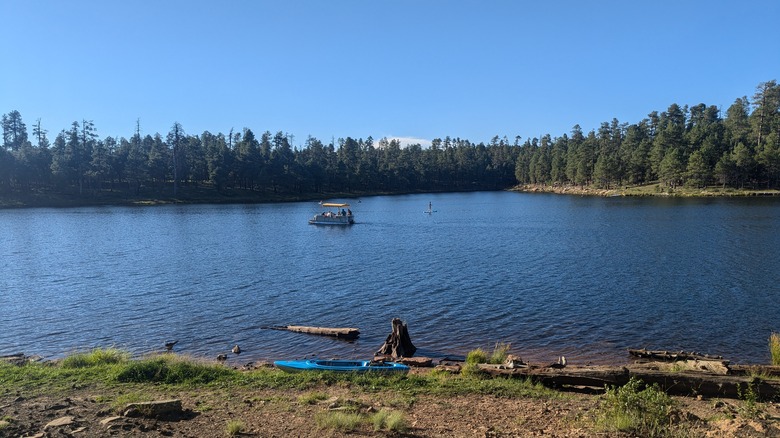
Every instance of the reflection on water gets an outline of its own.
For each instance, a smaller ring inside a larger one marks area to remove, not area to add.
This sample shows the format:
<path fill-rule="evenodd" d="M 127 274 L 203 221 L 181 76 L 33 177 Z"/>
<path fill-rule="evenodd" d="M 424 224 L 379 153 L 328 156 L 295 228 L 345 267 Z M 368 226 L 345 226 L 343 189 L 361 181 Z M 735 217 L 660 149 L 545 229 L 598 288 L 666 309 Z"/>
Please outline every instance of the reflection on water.
<path fill-rule="evenodd" d="M 780 201 L 772 199 L 720 200 L 589 198 L 495 192 L 361 198 L 350 202 L 358 223 L 350 227 L 310 226 L 306 220 L 320 207 L 314 202 L 241 206 L 183 206 L 0 210 L 0 297 L 2 301 L 0 354 L 22 352 L 53 357 L 98 346 L 117 346 L 139 354 L 162 350 L 165 340 L 179 339 L 176 351 L 212 358 L 240 343 L 242 360 L 317 357 L 366 358 L 383 343 L 393 317 L 405 319 L 420 355 L 462 355 L 475 347 L 490 348 L 497 342 L 511 342 L 514 351 L 530 360 L 550 360 L 564 354 L 574 363 L 625 360 L 625 348 L 685 349 L 723 355 L 737 362 L 768 362 L 767 337 L 777 327 L 780 256 Z M 359 327 L 362 336 L 353 343 L 262 328 L 288 324 Z M 426 213 L 430 201 L 435 213 Z"/>

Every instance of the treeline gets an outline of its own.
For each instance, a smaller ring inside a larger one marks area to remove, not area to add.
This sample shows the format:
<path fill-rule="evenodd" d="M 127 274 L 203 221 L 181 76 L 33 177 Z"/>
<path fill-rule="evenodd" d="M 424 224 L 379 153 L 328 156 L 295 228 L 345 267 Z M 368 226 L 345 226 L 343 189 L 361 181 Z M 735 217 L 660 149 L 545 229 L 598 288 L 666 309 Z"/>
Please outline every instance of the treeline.
<path fill-rule="evenodd" d="M 653 112 L 636 124 L 620 123 L 616 118 L 585 135 L 577 124 L 569 135 L 553 138 L 548 135 L 524 142 L 516 165 L 516 179 L 523 184 L 572 184 L 610 188 L 626 184 L 639 185 L 657 181 L 670 188 L 682 185 L 701 188 L 713 184 L 742 188 L 777 188 L 780 183 L 780 86 L 773 80 L 759 84 L 751 101 L 746 97 L 739 98 L 728 108 L 724 118 L 719 108 L 700 104 L 689 108 L 673 104 L 660 114 Z"/>
<path fill-rule="evenodd" d="M 701 104 L 688 108 L 673 104 L 663 113 L 651 112 L 646 119 L 631 125 L 613 120 L 586 134 L 576 125 L 569 136 L 533 138 L 523 142 L 521 138 L 494 137 L 488 144 L 448 137 L 434 139 L 428 148 L 418 144 L 402 147 L 398 140 L 343 138 L 326 143 L 309 136 L 301 148 L 293 147 L 290 134 L 263 132 L 259 137 L 248 127 L 239 132 L 187 134 L 177 121 L 164 138 L 160 134 L 141 136 L 138 122 L 133 136 L 99 138 L 93 121 L 73 122 L 70 128 L 57 134 L 52 143 L 38 119 L 29 132 L 18 110 L 2 115 L 3 146 L 0 150 L 0 192 L 43 190 L 87 195 L 105 190 L 124 191 L 133 196 L 145 191 L 177 193 L 181 185 L 209 185 L 221 192 L 233 188 L 280 193 L 392 192 L 503 189 L 521 183 L 593 185 L 603 187 L 659 181 L 671 187 L 683 184 L 700 187 L 715 184 L 738 187 L 777 187 L 780 182 L 780 88 L 775 80 L 759 84 L 751 102 L 746 96 L 736 100 L 723 117 L 718 108 Z"/>
<path fill-rule="evenodd" d="M 173 190 L 174 195 L 182 185 L 208 184 L 220 192 L 232 188 L 279 193 L 393 192 L 501 189 L 515 185 L 514 171 L 518 150 L 505 142 L 488 146 L 459 139 L 436 140 L 434 148 L 422 148 L 420 144 L 402 147 L 398 140 L 345 138 L 325 144 L 317 138 L 309 137 L 302 148 L 292 148 L 290 136 L 280 132 L 273 134 L 267 131 L 257 137 L 249 127 L 239 133 L 187 135 L 179 123 L 175 123 L 164 139 L 160 134 L 141 136 L 139 125 L 131 138 L 108 137 L 99 139 L 92 121 L 73 122 L 71 129 L 60 131 L 51 145 L 38 120 L 34 126 L 30 137 L 19 113 L 12 110 L 2 118 L 4 147 L 0 152 L 0 192 L 12 190 L 25 191 L 41 189 L 88 195 L 100 190 L 123 190 L 134 196 L 140 192 Z"/>

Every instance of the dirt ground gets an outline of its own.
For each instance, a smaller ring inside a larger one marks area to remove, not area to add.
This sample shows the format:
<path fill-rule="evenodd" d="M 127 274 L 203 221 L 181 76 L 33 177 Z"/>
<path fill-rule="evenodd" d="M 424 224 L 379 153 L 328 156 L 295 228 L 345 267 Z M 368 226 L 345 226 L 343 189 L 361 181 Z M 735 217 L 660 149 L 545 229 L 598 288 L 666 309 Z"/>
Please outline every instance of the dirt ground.
<path fill-rule="evenodd" d="M 378 436 L 438 437 L 592 437 L 621 436 L 597 430 L 593 421 L 600 399 L 598 395 L 564 391 L 563 397 L 550 399 L 510 399 L 491 396 L 408 396 L 383 392 L 366 392 L 336 385 L 308 390 L 233 390 L 208 389 L 166 391 L 160 390 L 153 394 L 144 393 L 145 399 L 181 399 L 182 409 L 179 413 L 160 418 L 122 416 L 122 409 L 114 407 L 118 398 L 135 396 L 120 389 L 75 389 L 62 396 L 26 396 L 20 393 L 0 395 L 0 437 L 227 437 L 229 421 L 240 421 L 244 425 L 237 437 L 349 437 Z M 683 398 L 676 397 L 677 411 L 672 421 L 683 426 L 685 432 L 678 436 L 711 437 L 780 437 L 780 409 L 774 403 L 763 403 L 756 418 L 746 418 L 744 402 L 736 400 Z M 347 406 L 367 414 L 384 408 L 402 412 L 409 427 L 404 433 L 377 431 L 369 421 L 349 433 L 318 425 L 316 417 L 322 413 L 343 409 Z M 320 393 L 320 400 L 313 401 L 312 393 Z"/>

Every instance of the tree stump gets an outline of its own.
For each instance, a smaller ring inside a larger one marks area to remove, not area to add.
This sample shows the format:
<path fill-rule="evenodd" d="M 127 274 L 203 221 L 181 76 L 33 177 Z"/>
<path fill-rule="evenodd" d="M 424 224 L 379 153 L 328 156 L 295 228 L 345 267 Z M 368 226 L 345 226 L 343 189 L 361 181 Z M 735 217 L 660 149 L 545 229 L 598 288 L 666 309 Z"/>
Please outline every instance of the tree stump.
<path fill-rule="evenodd" d="M 399 318 L 394 318 L 391 323 L 392 325 L 392 332 L 388 336 L 385 342 L 376 353 L 376 355 L 388 355 L 395 358 L 408 357 L 412 357 L 416 351 L 416 347 L 412 343 L 408 332 L 407 325 L 402 322 Z"/>

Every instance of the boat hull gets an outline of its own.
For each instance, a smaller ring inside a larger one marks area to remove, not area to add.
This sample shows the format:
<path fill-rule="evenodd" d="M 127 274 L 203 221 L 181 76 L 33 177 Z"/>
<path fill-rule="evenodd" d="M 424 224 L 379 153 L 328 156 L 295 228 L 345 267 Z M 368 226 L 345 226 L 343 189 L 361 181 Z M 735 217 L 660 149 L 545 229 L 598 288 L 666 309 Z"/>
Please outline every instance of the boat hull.
<path fill-rule="evenodd" d="M 366 360 L 321 360 L 313 359 L 311 360 L 275 361 L 274 365 L 283 370 L 289 372 L 316 371 L 321 371 L 363 373 L 376 373 L 385 374 L 408 373 L 409 367 L 403 364 L 392 362 L 377 362 Z"/>
<path fill-rule="evenodd" d="M 347 216 L 346 215 L 334 216 L 315 215 L 313 218 L 309 219 L 309 224 L 320 225 L 350 225 L 354 224 L 354 219 L 351 215 Z"/>

